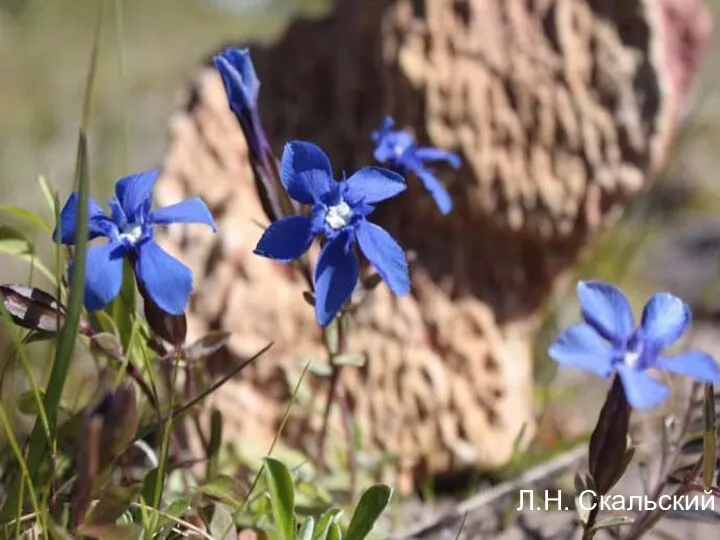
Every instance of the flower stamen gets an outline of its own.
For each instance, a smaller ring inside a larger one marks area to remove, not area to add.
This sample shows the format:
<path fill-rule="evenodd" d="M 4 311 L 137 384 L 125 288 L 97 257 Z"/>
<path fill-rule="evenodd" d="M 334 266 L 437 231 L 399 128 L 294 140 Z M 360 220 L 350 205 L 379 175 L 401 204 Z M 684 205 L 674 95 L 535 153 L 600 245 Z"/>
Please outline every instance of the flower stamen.
<path fill-rule="evenodd" d="M 325 217 L 325 221 L 328 226 L 334 230 L 338 230 L 341 229 L 349 224 L 353 214 L 352 210 L 346 202 L 342 201 L 340 203 L 329 207 Z"/>
<path fill-rule="evenodd" d="M 143 233 L 143 229 L 141 225 L 132 224 L 128 224 L 122 231 L 119 236 L 120 240 L 129 244 L 132 245 L 136 244 L 140 239 Z"/>

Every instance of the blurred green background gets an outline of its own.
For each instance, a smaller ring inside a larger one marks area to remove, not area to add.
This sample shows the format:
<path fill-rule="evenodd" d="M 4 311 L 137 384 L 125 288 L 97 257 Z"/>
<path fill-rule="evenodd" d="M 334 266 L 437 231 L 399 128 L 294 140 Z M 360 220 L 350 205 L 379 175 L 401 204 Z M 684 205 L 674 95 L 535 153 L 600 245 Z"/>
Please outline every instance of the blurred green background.
<path fill-rule="evenodd" d="M 229 42 L 270 41 L 277 38 L 293 17 L 320 15 L 326 11 L 329 0 L 105 0 L 106 11 L 93 104 L 90 155 L 94 196 L 104 200 L 111 181 L 128 172 L 158 165 L 163 157 L 167 142 L 167 122 L 187 81 L 213 52 Z M 94 32 L 98 0 L 0 0 L 0 196 L 3 202 L 45 212 L 37 187 L 37 175 L 45 174 L 64 199 L 71 185 L 77 133 L 81 113 L 82 97 Z"/>

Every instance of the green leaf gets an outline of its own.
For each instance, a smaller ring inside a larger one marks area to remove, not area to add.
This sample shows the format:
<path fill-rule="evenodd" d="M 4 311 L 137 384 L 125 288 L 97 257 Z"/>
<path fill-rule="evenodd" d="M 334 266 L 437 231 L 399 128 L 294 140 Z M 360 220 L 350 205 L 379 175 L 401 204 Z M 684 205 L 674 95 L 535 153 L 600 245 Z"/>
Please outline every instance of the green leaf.
<path fill-rule="evenodd" d="M 244 495 L 242 487 L 238 481 L 230 476 L 221 475 L 214 478 L 210 481 L 199 488 L 202 493 L 208 496 L 231 506 L 237 510 L 241 508 L 243 504 Z"/>
<path fill-rule="evenodd" d="M 52 540 L 74 540 L 72 534 L 64 528 L 55 522 L 49 514 L 46 518 L 46 525 L 48 530 L 49 536 Z"/>
<path fill-rule="evenodd" d="M 47 179 L 44 175 L 38 175 L 38 181 L 46 203 L 48 205 L 48 209 L 51 215 L 54 218 L 58 210 L 56 207 L 57 203 L 56 199 L 57 195 L 55 191 L 52 187 Z"/>
<path fill-rule="evenodd" d="M 365 354 L 361 353 L 345 353 L 333 357 L 332 363 L 339 366 L 345 366 L 362 367 L 367 363 L 367 358 Z"/>
<path fill-rule="evenodd" d="M 265 467 L 265 474 L 270 493 L 270 499 L 275 528 L 278 538 L 285 540 L 293 540 L 295 536 L 294 509 L 294 487 L 292 478 L 287 468 L 283 463 L 276 459 L 271 457 L 267 457 L 263 459 Z"/>
<path fill-rule="evenodd" d="M 15 256 L 34 253 L 32 246 L 23 233 L 12 227 L 7 225 L 0 225 L 0 254 Z"/>
<path fill-rule="evenodd" d="M 341 540 L 342 536 L 340 526 L 336 523 L 331 523 L 328 529 L 328 531 L 326 536 L 326 540 Z"/>
<path fill-rule="evenodd" d="M 576 512 L 581 523 L 586 524 L 588 521 L 590 510 L 593 506 L 594 503 L 597 504 L 594 500 L 595 498 L 592 490 L 583 489 L 583 490 L 577 493 L 575 497 L 575 504 Z"/>
<path fill-rule="evenodd" d="M 191 509 L 191 502 L 189 498 L 184 497 L 175 500 L 171 503 L 168 506 L 163 512 L 168 515 L 173 517 L 180 518 L 189 510 Z"/>
<path fill-rule="evenodd" d="M 6 225 L 0 225 L 0 253 L 28 263 L 39 271 L 52 283 L 56 282 L 54 274 L 48 270 L 37 257 L 33 246 L 25 236 L 18 230 Z"/>
<path fill-rule="evenodd" d="M 338 520 L 342 515 L 342 510 L 338 508 L 331 508 L 322 515 L 319 520 L 311 540 L 326 540 L 330 526 Z"/>
<path fill-rule="evenodd" d="M 78 527 L 77 532 L 84 536 L 88 536 L 97 540 L 139 540 L 143 534 L 143 528 L 139 525 L 134 523 L 125 525 L 106 524 L 98 525 L 85 525 Z"/>
<path fill-rule="evenodd" d="M 331 366 L 328 362 L 324 361 L 311 360 L 309 363 L 309 367 L 308 371 L 316 377 L 327 378 L 331 376 L 333 371 Z"/>
<path fill-rule="evenodd" d="M 141 490 L 141 484 L 138 483 L 127 487 L 116 485 L 110 487 L 102 495 L 99 500 L 89 511 L 84 521 L 83 525 L 87 526 L 109 524 L 114 524 L 118 519 L 130 506 Z"/>
<path fill-rule="evenodd" d="M 120 293 L 109 306 L 108 310 L 117 326 L 122 346 L 127 351 L 128 347 L 131 338 L 136 310 L 136 293 L 134 272 L 131 263 L 126 258 L 123 262 L 122 283 Z"/>
<path fill-rule="evenodd" d="M 299 531 L 297 536 L 298 540 L 312 540 L 314 529 L 314 520 L 312 517 L 308 517 L 303 523 Z"/>
<path fill-rule="evenodd" d="M 214 540 L 237 540 L 237 533 L 235 524 L 231 513 L 223 504 L 215 504 L 212 518 L 209 524 L 209 531 Z"/>
<path fill-rule="evenodd" d="M 115 335 L 109 332 L 101 332 L 93 335 L 90 339 L 90 348 L 92 353 L 100 353 L 115 359 L 123 357 L 123 346 Z"/>
<path fill-rule="evenodd" d="M 0 204 L 0 211 L 20 220 L 27 222 L 40 229 L 49 235 L 52 235 L 52 230 L 46 221 L 41 217 L 33 212 L 29 211 L 29 210 L 6 204 Z"/>
<path fill-rule="evenodd" d="M 102 450 L 101 465 L 107 464 L 124 450 L 134 440 L 140 421 L 140 415 L 135 388 L 132 382 L 126 380 L 115 391 L 110 407 L 103 422 L 100 438 L 100 445 Z"/>
<path fill-rule="evenodd" d="M 223 415 L 218 409 L 213 408 L 211 413 L 210 422 L 210 436 L 208 441 L 206 450 L 207 464 L 206 478 L 214 478 L 222 442 L 223 422 Z"/>
<path fill-rule="evenodd" d="M 24 414 L 31 415 L 37 415 L 39 411 L 39 407 L 42 403 L 38 404 L 36 394 L 31 390 L 24 392 L 17 398 L 16 405 L 19 411 Z M 41 398 L 45 395 L 41 392 L 40 394 Z"/>
<path fill-rule="evenodd" d="M 365 539 L 388 504 L 392 496 L 392 488 L 384 484 L 378 484 L 371 487 L 364 492 L 356 508 L 347 531 L 346 540 L 361 540 Z"/>
<path fill-rule="evenodd" d="M 231 335 L 231 332 L 221 331 L 212 331 L 191 344 L 184 349 L 184 357 L 187 362 L 192 362 L 207 358 L 209 357 L 226 345 Z"/>
<path fill-rule="evenodd" d="M 323 336 L 325 345 L 328 351 L 332 355 L 337 354 L 339 349 L 339 318 L 336 317 L 330 324 L 323 328 Z"/>

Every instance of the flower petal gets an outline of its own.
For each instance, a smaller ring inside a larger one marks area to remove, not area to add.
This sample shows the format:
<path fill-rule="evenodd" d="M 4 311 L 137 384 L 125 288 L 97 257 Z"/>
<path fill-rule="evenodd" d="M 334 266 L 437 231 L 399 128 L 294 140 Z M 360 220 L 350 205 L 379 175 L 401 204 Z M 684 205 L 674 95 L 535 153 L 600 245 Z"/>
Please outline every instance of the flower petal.
<path fill-rule="evenodd" d="M 612 370 L 612 360 L 614 352 L 592 327 L 587 324 L 582 323 L 574 325 L 562 332 L 553 344 L 548 348 L 548 355 L 559 364 L 591 372 L 601 377 L 608 377 Z"/>
<path fill-rule="evenodd" d="M 406 190 L 407 186 L 402 176 L 387 169 L 376 167 L 364 167 L 356 172 L 347 179 L 344 197 L 350 204 L 357 203 L 361 201 L 368 204 L 374 204 L 391 198 Z"/>
<path fill-rule="evenodd" d="M 691 351 L 678 355 L 658 358 L 654 366 L 661 370 L 687 376 L 698 381 L 706 383 L 716 383 L 720 382 L 720 368 L 713 358 L 707 353 L 700 351 Z"/>
<path fill-rule="evenodd" d="M 431 147 L 420 147 L 415 149 L 414 153 L 417 158 L 423 161 L 432 161 L 430 162 L 444 161 L 448 163 L 452 168 L 457 169 L 461 166 L 461 160 L 459 155 L 455 153 L 440 149 Z"/>
<path fill-rule="evenodd" d="M 317 145 L 303 141 L 293 141 L 286 144 L 281 160 L 280 171 L 281 180 L 290 197 L 303 204 L 312 204 L 319 201 L 321 197 L 330 191 L 334 182 L 329 158 Z"/>
<path fill-rule="evenodd" d="M 444 185 L 437 179 L 433 173 L 417 162 L 413 161 L 406 161 L 404 158 L 403 161 L 409 169 L 413 171 L 422 182 L 425 188 L 433 198 L 438 208 L 443 215 L 447 215 L 451 212 L 453 204 L 450 196 Z"/>
<path fill-rule="evenodd" d="M 313 218 L 305 216 L 290 216 L 276 221 L 266 228 L 253 253 L 258 255 L 283 262 L 287 262 L 297 259 L 307 251 L 317 233 Z"/>
<path fill-rule="evenodd" d="M 150 223 L 155 224 L 190 223 L 197 223 L 206 224 L 216 231 L 216 227 L 212 215 L 204 202 L 199 197 L 194 197 L 169 206 L 152 211 L 149 218 Z"/>
<path fill-rule="evenodd" d="M 70 246 L 74 244 L 77 227 L 77 218 L 79 202 L 79 194 L 75 192 L 70 195 L 61 211 L 59 217 L 59 228 L 57 225 L 53 233 L 53 241 Z M 91 240 L 100 236 L 107 236 L 112 226 L 99 204 L 90 197 L 88 200 L 88 213 L 89 221 L 88 225 L 89 239 Z"/>
<path fill-rule="evenodd" d="M 383 139 L 394 125 L 394 119 L 388 115 L 383 120 L 380 126 L 376 130 L 371 133 L 371 140 L 376 143 L 379 143 L 381 139 Z"/>
<path fill-rule="evenodd" d="M 96 311 L 101 309 L 111 302 L 118 294 L 122 285 L 123 259 L 125 251 L 121 243 L 114 242 L 99 246 L 92 246 L 87 250 L 85 286 L 84 295 L 84 303 L 88 311 Z"/>
<path fill-rule="evenodd" d="M 404 251 L 389 233 L 379 226 L 364 219 L 357 224 L 356 237 L 360 248 L 365 256 L 369 260 L 392 291 L 397 295 L 404 295 L 410 292 L 410 283 L 407 260 Z"/>
<path fill-rule="evenodd" d="M 692 316 L 689 307 L 679 298 L 669 293 L 664 292 L 653 295 L 644 307 L 641 325 L 643 338 L 659 349 L 670 346 L 677 341 L 690 324 Z"/>
<path fill-rule="evenodd" d="M 640 410 L 649 409 L 658 406 L 666 400 L 669 394 L 668 388 L 655 380 L 644 371 L 638 370 L 625 364 L 618 364 L 618 370 L 627 400 L 633 409 Z"/>
<path fill-rule="evenodd" d="M 186 266 L 166 252 L 152 239 L 139 245 L 137 261 L 135 265 L 136 275 L 142 283 L 150 296 L 160 309 L 171 315 L 181 315 L 187 306 L 192 287 L 192 273 Z"/>
<path fill-rule="evenodd" d="M 315 297 L 316 319 L 321 326 L 325 326 L 330 323 L 351 295 L 357 283 L 359 275 L 359 264 L 352 247 L 350 231 L 344 230 L 325 244 L 320 254 L 315 273 Z"/>
<path fill-rule="evenodd" d="M 213 64 L 221 76 L 230 107 L 236 115 L 241 116 L 245 111 L 256 107 L 260 84 L 255 71 L 248 48 L 227 48 L 213 58 Z"/>
<path fill-rule="evenodd" d="M 159 169 L 154 169 L 123 177 L 117 181 L 115 187 L 116 196 L 120 202 L 129 222 L 135 222 L 139 211 L 151 200 L 152 189 L 160 174 Z"/>
<path fill-rule="evenodd" d="M 634 329 L 634 318 L 628 300 L 620 289 L 608 283 L 597 281 L 580 281 L 577 286 L 577 291 L 584 320 L 604 337 L 615 344 L 624 344 L 630 337 Z"/>

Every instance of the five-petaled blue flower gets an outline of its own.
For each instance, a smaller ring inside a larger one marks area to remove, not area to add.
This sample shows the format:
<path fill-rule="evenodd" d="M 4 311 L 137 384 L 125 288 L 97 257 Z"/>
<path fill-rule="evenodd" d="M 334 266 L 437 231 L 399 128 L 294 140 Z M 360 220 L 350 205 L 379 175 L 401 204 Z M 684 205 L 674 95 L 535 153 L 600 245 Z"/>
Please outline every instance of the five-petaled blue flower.
<path fill-rule="evenodd" d="M 580 282 L 576 286 L 585 323 L 577 324 L 564 331 L 549 349 L 549 355 L 560 364 L 580 368 L 605 377 L 616 371 L 619 375 L 629 404 L 636 409 L 645 409 L 660 405 L 668 396 L 668 388 L 654 379 L 645 372 L 651 368 L 687 376 L 706 383 L 717 383 L 720 379 L 720 369 L 712 358 L 704 352 L 692 351 L 674 356 L 660 357 L 661 351 L 676 342 L 690 325 L 691 319 L 690 309 L 682 300 L 667 292 L 658 293 L 651 297 L 644 308 L 640 325 L 636 327 L 629 303 L 622 291 L 612 285 L 598 281 Z"/>
<path fill-rule="evenodd" d="M 87 253 L 84 304 L 89 311 L 95 311 L 104 307 L 116 297 L 122 285 L 123 260 L 126 255 L 134 265 L 135 274 L 151 298 L 160 309 L 169 314 L 176 315 L 183 313 L 188 303 L 192 285 L 192 273 L 186 266 L 164 251 L 153 239 L 152 226 L 176 223 L 204 223 L 215 229 L 214 221 L 206 205 L 198 198 L 192 198 L 160 209 L 152 210 L 151 192 L 160 172 L 156 169 L 124 177 L 117 181 L 114 195 L 107 201 L 112 215 L 108 218 L 96 201 L 89 199 L 89 240 L 103 236 L 110 240 L 107 244 L 89 247 Z M 73 193 L 64 205 L 59 218 L 59 227 L 53 233 L 54 241 L 71 246 L 75 240 L 79 201 L 79 193 Z"/>
<path fill-rule="evenodd" d="M 457 170 L 461 164 L 460 157 L 454 153 L 431 147 L 419 147 L 411 135 L 404 131 L 392 130 L 394 123 L 393 117 L 387 116 L 384 120 L 379 129 L 373 132 L 371 137 L 375 145 L 374 156 L 377 161 L 389 165 L 402 174 L 412 172 L 420 179 L 435 201 L 437 206 L 445 216 L 452 210 L 452 201 L 447 191 L 431 170 L 426 167 L 425 162 L 444 161 Z"/>
<path fill-rule="evenodd" d="M 339 182 L 334 180 L 329 159 L 321 149 L 312 143 L 296 141 L 286 144 L 282 157 L 280 171 L 281 180 L 290 197 L 301 204 L 313 206 L 310 216 L 299 215 L 283 218 L 271 224 L 264 232 L 254 252 L 259 255 L 284 262 L 295 260 L 306 252 L 317 235 L 323 234 L 326 239 L 317 263 L 314 276 L 316 317 L 319 324 L 324 326 L 329 324 L 353 292 L 359 277 L 359 264 L 353 247 L 355 242 L 393 292 L 399 295 L 407 294 L 410 289 L 408 267 L 404 252 L 388 232 L 365 218 L 374 211 L 375 204 L 395 196 L 407 188 L 402 176 L 388 170 L 374 167 L 365 167 Z"/>

